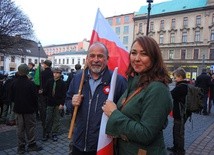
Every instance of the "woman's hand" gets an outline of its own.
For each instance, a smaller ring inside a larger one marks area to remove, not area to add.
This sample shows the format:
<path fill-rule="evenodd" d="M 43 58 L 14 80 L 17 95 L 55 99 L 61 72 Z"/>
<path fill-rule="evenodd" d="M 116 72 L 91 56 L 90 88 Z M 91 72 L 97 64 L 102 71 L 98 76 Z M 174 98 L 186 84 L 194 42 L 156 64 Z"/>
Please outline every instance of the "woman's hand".
<path fill-rule="evenodd" d="M 108 99 L 102 107 L 102 109 L 107 116 L 109 117 L 112 113 L 113 111 L 117 109 L 117 107 L 115 103 L 109 100 Z"/>
<path fill-rule="evenodd" d="M 72 105 L 75 106 L 80 106 L 81 103 L 83 98 L 83 95 L 75 94 L 74 96 L 73 94 L 72 101 Z"/>

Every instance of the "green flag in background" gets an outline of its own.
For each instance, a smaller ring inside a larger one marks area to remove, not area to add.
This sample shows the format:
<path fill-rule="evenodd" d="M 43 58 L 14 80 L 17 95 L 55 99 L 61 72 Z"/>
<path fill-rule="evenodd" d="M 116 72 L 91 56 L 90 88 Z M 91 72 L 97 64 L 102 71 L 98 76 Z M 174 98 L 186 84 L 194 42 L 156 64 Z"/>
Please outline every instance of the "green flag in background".
<path fill-rule="evenodd" d="M 34 83 L 39 86 L 40 84 L 40 74 L 41 66 L 39 62 L 39 65 L 36 70 L 34 78 Z"/>

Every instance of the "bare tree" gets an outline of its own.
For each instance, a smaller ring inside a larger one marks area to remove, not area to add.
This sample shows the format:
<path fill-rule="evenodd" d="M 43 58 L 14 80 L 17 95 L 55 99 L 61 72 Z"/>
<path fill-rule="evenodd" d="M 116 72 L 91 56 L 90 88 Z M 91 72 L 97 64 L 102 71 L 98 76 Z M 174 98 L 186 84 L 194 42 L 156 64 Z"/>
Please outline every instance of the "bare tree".
<path fill-rule="evenodd" d="M 34 38 L 33 26 L 31 22 L 27 16 L 17 7 L 13 1 L 9 0 L 0 0 L 0 51 L 2 51 L 2 49 L 10 48 L 14 46 L 14 44 L 18 45 L 19 44 L 23 44 L 23 42 L 21 38 L 27 39 L 31 39 Z"/>

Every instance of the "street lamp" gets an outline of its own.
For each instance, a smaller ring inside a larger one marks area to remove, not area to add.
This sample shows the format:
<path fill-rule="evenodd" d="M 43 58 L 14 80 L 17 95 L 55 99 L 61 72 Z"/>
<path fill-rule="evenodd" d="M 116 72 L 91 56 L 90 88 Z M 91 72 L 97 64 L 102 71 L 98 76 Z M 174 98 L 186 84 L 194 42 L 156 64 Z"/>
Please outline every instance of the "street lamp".
<path fill-rule="evenodd" d="M 41 44 L 39 40 L 38 45 L 38 49 L 39 53 L 38 62 L 40 65 L 40 55 L 41 51 L 40 53 L 41 48 Z"/>
<path fill-rule="evenodd" d="M 147 23 L 146 36 L 148 36 L 149 30 L 149 25 L 150 15 L 151 7 L 151 3 L 153 3 L 153 0 L 147 0 L 148 6 L 148 10 Z"/>

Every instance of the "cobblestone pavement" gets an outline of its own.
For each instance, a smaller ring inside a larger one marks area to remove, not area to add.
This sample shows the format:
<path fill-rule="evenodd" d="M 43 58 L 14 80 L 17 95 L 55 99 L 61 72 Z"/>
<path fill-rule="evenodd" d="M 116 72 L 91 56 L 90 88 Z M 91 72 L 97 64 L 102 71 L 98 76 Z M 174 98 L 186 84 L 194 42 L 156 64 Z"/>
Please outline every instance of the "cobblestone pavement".
<path fill-rule="evenodd" d="M 214 155 L 214 111 L 212 108 L 211 114 L 207 116 L 197 114 L 193 114 L 192 118 L 192 122 L 187 121 L 185 128 L 185 143 L 186 155 Z M 24 154 L 35 155 L 61 155 L 68 154 L 69 150 L 69 146 L 70 140 L 67 138 L 70 120 L 69 121 L 70 116 L 68 115 L 61 120 L 62 126 L 58 137 L 58 141 L 54 142 L 50 139 L 44 143 L 42 140 L 42 132 L 41 122 L 38 122 L 37 129 L 37 140 L 38 144 L 42 146 L 43 150 L 38 152 L 34 152 L 26 153 Z M 8 126 L 1 124 L 0 127 L 0 155 L 15 155 L 17 150 L 16 126 Z M 169 115 L 169 123 L 167 127 L 164 132 L 165 143 L 167 147 L 172 146 L 172 124 L 173 120 Z"/>

